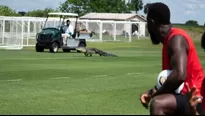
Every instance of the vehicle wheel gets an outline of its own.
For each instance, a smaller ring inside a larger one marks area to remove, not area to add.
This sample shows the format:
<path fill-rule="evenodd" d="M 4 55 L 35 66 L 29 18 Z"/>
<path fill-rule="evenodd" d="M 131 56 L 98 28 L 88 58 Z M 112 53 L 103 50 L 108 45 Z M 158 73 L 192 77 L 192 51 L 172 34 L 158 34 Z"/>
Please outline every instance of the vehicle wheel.
<path fill-rule="evenodd" d="M 80 42 L 79 47 L 85 47 L 86 46 L 85 43 L 81 43 Z M 81 53 L 81 51 L 77 50 L 78 53 Z"/>
<path fill-rule="evenodd" d="M 70 50 L 68 49 L 63 49 L 63 52 L 70 52 Z"/>
<path fill-rule="evenodd" d="M 37 52 L 44 52 L 44 47 L 40 46 L 37 42 L 35 47 L 36 51 Z"/>
<path fill-rule="evenodd" d="M 52 44 L 50 50 L 49 48 L 50 52 L 55 53 L 57 53 L 59 48 L 58 44 L 55 42 L 53 43 Z"/>

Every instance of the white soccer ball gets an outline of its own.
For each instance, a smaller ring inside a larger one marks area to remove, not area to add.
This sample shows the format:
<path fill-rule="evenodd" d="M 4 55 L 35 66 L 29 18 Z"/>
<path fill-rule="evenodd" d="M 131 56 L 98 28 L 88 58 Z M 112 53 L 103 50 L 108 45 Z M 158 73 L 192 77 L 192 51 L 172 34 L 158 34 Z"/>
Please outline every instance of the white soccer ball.
<path fill-rule="evenodd" d="M 167 78 L 170 74 L 172 71 L 173 70 L 164 70 L 160 72 L 157 78 L 157 82 L 156 86 L 158 90 L 161 86 L 162 86 L 167 79 Z M 175 93 L 181 93 L 182 88 L 183 90 L 184 84 L 185 83 L 182 83 L 179 88 L 175 90 Z"/>

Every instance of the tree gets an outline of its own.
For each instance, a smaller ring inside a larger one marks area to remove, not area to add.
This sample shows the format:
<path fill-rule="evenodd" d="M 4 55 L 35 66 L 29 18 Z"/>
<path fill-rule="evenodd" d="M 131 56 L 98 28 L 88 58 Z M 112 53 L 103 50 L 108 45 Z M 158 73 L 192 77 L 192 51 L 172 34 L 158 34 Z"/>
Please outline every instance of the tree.
<path fill-rule="evenodd" d="M 51 12 L 53 12 L 57 11 L 51 8 L 45 8 L 44 11 L 45 16 L 46 15 Z"/>
<path fill-rule="evenodd" d="M 38 9 L 36 10 L 35 10 L 27 12 L 26 16 L 37 17 L 46 17 L 45 12 L 44 14 L 44 10 Z"/>
<path fill-rule="evenodd" d="M 144 14 L 147 14 L 148 12 L 148 10 L 149 6 L 153 3 L 147 3 L 144 7 Z"/>
<path fill-rule="evenodd" d="M 130 12 L 130 8 L 128 7 L 131 7 L 127 4 L 125 4 L 125 1 L 121 0 L 96 0 L 95 2 L 91 2 L 90 4 L 90 8 L 91 12 L 99 12 L 114 13 L 126 13 Z M 100 8 L 97 6 L 101 6 Z"/>
<path fill-rule="evenodd" d="M 88 8 L 89 1 L 87 0 L 66 0 L 65 2 L 60 4 L 59 10 L 62 12 L 71 12 L 80 14 L 84 14 L 84 13 Z"/>
<path fill-rule="evenodd" d="M 136 13 L 141 10 L 143 9 L 143 4 L 142 0 L 131 0 L 130 4 L 129 2 L 128 5 L 129 9 L 131 10 L 135 10 Z"/>
<path fill-rule="evenodd" d="M 37 17 L 46 17 L 49 12 L 54 12 L 55 10 L 51 8 L 46 8 L 42 10 L 40 9 L 35 10 L 27 12 L 26 15 L 26 16 Z"/>
<path fill-rule="evenodd" d="M 60 11 L 65 12 L 70 12 L 77 13 L 81 16 L 87 13 L 92 12 L 98 12 L 115 13 L 128 13 L 132 11 L 130 10 L 135 10 L 136 12 L 142 9 L 142 4 L 143 6 L 142 0 L 132 0 L 131 3 L 125 4 L 125 1 L 123 0 L 66 0 L 65 2 L 60 4 L 60 8 L 59 6 Z"/>
<path fill-rule="evenodd" d="M 19 16 L 19 14 L 14 10 L 8 7 L 9 6 L 0 5 L 0 16 Z"/>
<path fill-rule="evenodd" d="M 25 16 L 26 12 L 22 11 L 19 11 L 18 14 L 22 15 L 20 16 Z"/>
<path fill-rule="evenodd" d="M 197 21 L 193 20 L 188 20 L 185 24 L 185 25 L 198 26 L 199 25 Z"/>

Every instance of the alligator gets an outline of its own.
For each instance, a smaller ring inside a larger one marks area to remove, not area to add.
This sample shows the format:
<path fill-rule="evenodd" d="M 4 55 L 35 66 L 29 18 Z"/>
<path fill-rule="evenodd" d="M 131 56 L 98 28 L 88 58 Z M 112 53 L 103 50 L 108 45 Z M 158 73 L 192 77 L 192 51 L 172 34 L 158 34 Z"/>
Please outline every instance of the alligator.
<path fill-rule="evenodd" d="M 93 54 L 97 54 L 101 56 L 110 57 L 117 57 L 119 56 L 109 53 L 105 52 L 96 48 L 90 48 L 80 47 L 75 49 L 83 53 L 84 53 L 85 56 L 90 56 L 90 58 Z"/>

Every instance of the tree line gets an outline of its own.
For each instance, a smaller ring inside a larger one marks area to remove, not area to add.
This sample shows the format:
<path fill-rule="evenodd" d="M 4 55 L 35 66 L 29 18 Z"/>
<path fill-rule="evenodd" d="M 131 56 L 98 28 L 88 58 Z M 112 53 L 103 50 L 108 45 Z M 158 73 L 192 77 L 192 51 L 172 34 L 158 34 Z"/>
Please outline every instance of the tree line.
<path fill-rule="evenodd" d="M 28 12 L 22 11 L 17 12 L 11 8 L 7 7 L 9 6 L 0 5 L 0 15 L 3 16 L 22 16 L 41 17 L 46 17 L 47 13 L 50 12 L 71 12 L 79 14 L 79 16 L 85 15 L 86 14 L 90 12 L 96 12 L 119 13 L 131 13 L 131 11 L 135 11 L 136 13 L 144 8 L 144 6 L 142 0 L 131 0 L 131 2 L 125 4 L 125 1 L 123 0 L 66 0 L 65 2 L 61 3 L 60 4 L 58 8 L 54 9 L 50 8 L 40 9 L 29 11 Z"/>
<path fill-rule="evenodd" d="M 56 9 L 48 8 L 42 9 L 38 9 L 26 12 L 24 11 L 18 11 L 18 12 L 7 6 L 1 5 L 0 6 L 0 16 L 21 16 L 40 17 L 46 17 L 48 12 L 70 12 L 79 14 L 79 16 L 82 16 L 88 13 L 93 12 L 104 13 L 102 12 L 111 13 L 131 13 L 131 11 L 135 11 L 133 12 L 137 13 L 141 10 L 143 10 L 144 14 L 147 14 L 147 10 L 150 4 L 152 3 L 143 4 L 143 0 L 131 0 L 131 2 L 125 4 L 125 1 L 123 0 L 66 0 L 65 2 L 61 3 L 60 4 Z M 185 23 L 187 25 L 197 26 L 199 25 L 197 21 L 193 20 L 190 20 Z"/>

